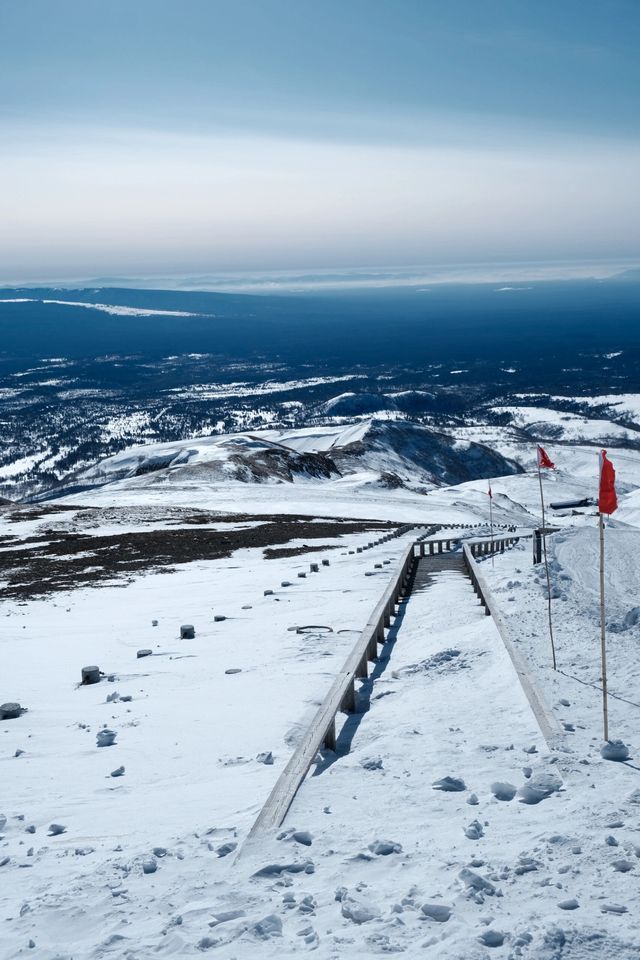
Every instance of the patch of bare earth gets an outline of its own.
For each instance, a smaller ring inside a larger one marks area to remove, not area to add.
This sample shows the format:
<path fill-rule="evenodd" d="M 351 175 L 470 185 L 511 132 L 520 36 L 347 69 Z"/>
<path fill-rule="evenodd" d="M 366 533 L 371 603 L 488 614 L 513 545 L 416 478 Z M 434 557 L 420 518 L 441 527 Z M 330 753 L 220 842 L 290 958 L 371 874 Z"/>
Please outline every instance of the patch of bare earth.
<path fill-rule="evenodd" d="M 90 507 L 90 513 L 84 511 L 65 529 L 63 523 L 39 528 L 26 537 L 5 538 L 0 551 L 0 598 L 23 600 L 86 586 L 99 587 L 144 573 L 167 572 L 181 564 L 227 557 L 239 549 L 283 549 L 291 552 L 279 556 L 290 555 L 315 549 L 327 549 L 327 545 L 309 546 L 307 541 L 323 541 L 353 534 L 393 528 L 397 525 L 389 522 L 284 516 L 219 515 L 192 510 L 173 517 L 173 511 L 146 511 L 144 521 L 150 525 L 149 530 L 100 535 L 100 520 L 112 526 L 116 517 L 112 508 L 103 512 Z M 121 519 L 123 523 L 141 522 L 140 514 L 123 508 Z M 174 529 L 151 529 L 153 520 L 185 524 Z M 229 529 L 208 529 L 207 524 L 218 524 L 229 522 Z M 278 547 L 292 541 L 304 541 L 304 547 Z M 237 525 L 251 521 L 256 525 L 242 527 Z M 36 519 L 33 515 L 23 515 L 22 519 Z M 47 516 L 47 512 L 40 512 L 39 517 Z"/>

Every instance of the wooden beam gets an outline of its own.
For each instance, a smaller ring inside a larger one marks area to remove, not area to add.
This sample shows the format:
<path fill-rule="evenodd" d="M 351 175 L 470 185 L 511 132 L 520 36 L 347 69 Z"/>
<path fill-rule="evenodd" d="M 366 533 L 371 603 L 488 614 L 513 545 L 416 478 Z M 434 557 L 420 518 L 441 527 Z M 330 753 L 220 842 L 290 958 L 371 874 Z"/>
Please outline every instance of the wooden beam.
<path fill-rule="evenodd" d="M 355 710 L 355 678 L 367 676 L 367 659 L 374 644 L 379 642 L 381 627 L 393 601 L 415 562 L 413 542 L 406 548 L 390 582 L 343 666 L 335 678 L 306 733 L 278 779 L 259 815 L 253 825 L 247 839 L 247 844 L 258 836 L 281 825 L 293 800 L 313 761 L 323 745 L 331 745 L 329 749 L 335 749 L 335 717 L 342 708 Z"/>
<path fill-rule="evenodd" d="M 475 562 L 469 547 L 465 544 L 463 548 L 466 566 L 471 578 L 477 585 L 487 614 L 491 615 L 516 672 L 524 693 L 534 714 L 544 738 L 550 747 L 563 735 L 558 722 L 539 691 L 530 678 L 526 664 L 513 642 L 508 628 L 495 600 L 483 573 Z"/>

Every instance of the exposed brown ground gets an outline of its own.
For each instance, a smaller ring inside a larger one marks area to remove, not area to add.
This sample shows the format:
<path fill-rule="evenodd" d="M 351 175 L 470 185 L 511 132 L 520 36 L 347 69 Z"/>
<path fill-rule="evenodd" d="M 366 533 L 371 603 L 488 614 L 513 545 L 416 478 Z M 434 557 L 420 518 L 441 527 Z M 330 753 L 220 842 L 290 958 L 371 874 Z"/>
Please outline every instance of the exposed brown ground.
<path fill-rule="evenodd" d="M 338 549 L 338 546 L 333 544 L 322 544 L 315 546 L 311 546 L 306 544 L 296 547 L 270 548 L 266 548 L 263 552 L 265 559 L 272 559 L 285 558 L 315 552 L 327 550 Z"/>
<path fill-rule="evenodd" d="M 33 507 L 2 512 L 2 519 L 16 521 L 50 520 L 60 516 L 59 522 L 34 526 L 33 531 L 25 537 L 3 536 L 0 542 L 0 597 L 23 600 L 84 586 L 102 586 L 137 574 L 170 570 L 179 564 L 228 557 L 238 549 L 267 548 L 265 556 L 289 556 L 308 551 L 329 548 L 328 544 L 308 545 L 308 541 L 323 541 L 355 533 L 393 528 L 395 523 L 286 516 L 219 515 L 206 511 L 112 508 L 106 509 L 86 508 L 63 519 L 66 508 Z M 148 530 L 101 535 L 100 524 L 149 525 Z M 153 521 L 177 525 L 175 529 L 152 529 Z M 229 523 L 229 529 L 218 530 L 206 528 L 212 524 Z M 293 540 L 304 541 L 304 546 L 278 547 Z M 256 525 L 238 528 L 243 522 Z"/>

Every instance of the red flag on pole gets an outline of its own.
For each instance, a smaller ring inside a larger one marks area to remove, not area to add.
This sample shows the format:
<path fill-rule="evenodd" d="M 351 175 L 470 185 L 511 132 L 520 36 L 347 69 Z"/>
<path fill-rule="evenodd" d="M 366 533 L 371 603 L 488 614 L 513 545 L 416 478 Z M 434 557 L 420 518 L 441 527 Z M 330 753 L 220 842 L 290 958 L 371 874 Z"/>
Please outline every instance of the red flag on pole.
<path fill-rule="evenodd" d="M 491 485 L 489 485 L 488 490 L 488 495 L 492 500 L 492 492 Z"/>
<path fill-rule="evenodd" d="M 537 449 L 538 453 L 538 466 L 551 469 L 555 469 L 555 464 L 551 460 L 546 452 L 542 446 L 538 445 Z"/>
<path fill-rule="evenodd" d="M 616 510 L 618 505 L 615 487 L 615 471 L 612 463 L 607 457 L 606 451 L 602 450 L 600 456 L 600 478 L 598 508 L 600 513 L 611 514 Z"/>

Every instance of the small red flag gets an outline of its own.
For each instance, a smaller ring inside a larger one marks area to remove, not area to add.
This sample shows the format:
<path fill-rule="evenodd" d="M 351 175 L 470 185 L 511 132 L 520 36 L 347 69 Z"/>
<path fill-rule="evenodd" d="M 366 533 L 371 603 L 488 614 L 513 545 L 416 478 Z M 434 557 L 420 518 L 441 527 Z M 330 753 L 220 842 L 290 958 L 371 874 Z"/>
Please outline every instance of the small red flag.
<path fill-rule="evenodd" d="M 618 505 L 615 487 L 615 471 L 612 463 L 607 457 L 606 451 L 602 450 L 600 456 L 600 478 L 598 508 L 600 513 L 612 514 L 616 510 Z"/>
<path fill-rule="evenodd" d="M 555 464 L 551 460 L 546 452 L 542 446 L 538 445 L 537 449 L 538 455 L 538 466 L 551 469 L 555 469 Z"/>
<path fill-rule="evenodd" d="M 489 484 L 488 491 L 488 495 L 492 500 L 492 490 L 490 485 Z"/>

